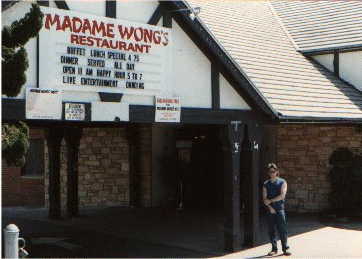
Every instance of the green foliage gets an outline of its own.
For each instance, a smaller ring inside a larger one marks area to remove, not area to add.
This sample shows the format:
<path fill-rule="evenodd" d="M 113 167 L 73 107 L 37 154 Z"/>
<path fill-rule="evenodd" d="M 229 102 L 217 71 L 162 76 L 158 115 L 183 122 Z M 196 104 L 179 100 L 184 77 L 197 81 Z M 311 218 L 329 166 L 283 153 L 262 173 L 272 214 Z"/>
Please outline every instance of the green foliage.
<path fill-rule="evenodd" d="M 29 65 L 26 51 L 23 47 L 30 39 L 37 36 L 42 26 L 43 16 L 44 16 L 38 5 L 32 3 L 32 7 L 29 13 L 23 18 L 18 21 L 14 21 L 10 26 L 5 26 L 2 31 L 2 94 L 3 94 L 9 97 L 17 97 L 26 81 L 26 77 L 25 72 Z"/>
<path fill-rule="evenodd" d="M 25 162 L 25 155 L 27 150 L 29 146 L 29 140 L 28 142 L 29 134 L 29 128 L 25 123 L 21 122 L 19 128 L 14 125 L 4 124 L 2 127 L 2 158 L 5 159 L 9 166 L 23 166 Z"/>
<path fill-rule="evenodd" d="M 355 216 L 362 212 L 362 154 L 357 150 L 352 151 L 347 148 L 343 147 L 335 150 L 330 157 L 329 162 L 332 166 L 329 172 L 329 176 L 330 178 L 332 191 L 331 196 L 331 203 L 335 213 L 341 216 Z"/>
<path fill-rule="evenodd" d="M 22 47 L 16 52 L 11 48 L 3 47 L 2 76 L 2 93 L 10 97 L 16 97 L 20 92 L 22 87 L 26 81 L 26 76 L 25 72 L 28 67 L 28 63 L 27 54 L 26 50 Z"/>
<path fill-rule="evenodd" d="M 26 44 L 29 40 L 29 39 L 33 38 L 37 36 L 42 26 L 43 16 L 45 15 L 41 11 L 38 5 L 32 3 L 32 7 L 29 13 L 26 14 L 24 18 L 23 18 L 18 21 L 14 21 L 10 26 L 5 26 L 2 31 L 2 45 L 10 48 L 14 48 L 22 46 Z"/>
<path fill-rule="evenodd" d="M 27 53 L 23 46 L 32 38 L 37 36 L 42 26 L 43 16 L 44 16 L 38 5 L 32 4 L 31 10 L 21 19 L 12 23 L 11 26 L 5 26 L 2 30 L 2 94 L 11 97 L 17 97 L 26 81 L 25 71 L 29 67 Z M 6 160 L 9 166 L 22 166 L 25 162 L 25 155 L 29 145 L 29 129 L 24 123 L 20 122 L 20 127 L 18 128 L 14 125 L 3 124 L 2 129 L 2 158 Z"/>

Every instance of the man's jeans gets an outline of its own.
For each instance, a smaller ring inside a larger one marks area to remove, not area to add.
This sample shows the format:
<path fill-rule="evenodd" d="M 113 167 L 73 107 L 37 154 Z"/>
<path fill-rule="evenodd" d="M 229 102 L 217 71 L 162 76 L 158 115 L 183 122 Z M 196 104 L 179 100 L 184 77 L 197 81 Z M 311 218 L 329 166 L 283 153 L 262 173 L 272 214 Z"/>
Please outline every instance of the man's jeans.
<path fill-rule="evenodd" d="M 276 251 L 278 250 L 277 246 L 277 242 L 276 229 L 277 227 L 278 230 L 282 245 L 282 250 L 284 251 L 288 249 L 289 249 L 288 243 L 287 242 L 287 238 L 286 223 L 285 214 L 284 210 L 280 210 L 273 214 L 267 211 L 267 220 L 269 231 L 268 233 L 269 235 L 272 246 L 272 251 Z"/>

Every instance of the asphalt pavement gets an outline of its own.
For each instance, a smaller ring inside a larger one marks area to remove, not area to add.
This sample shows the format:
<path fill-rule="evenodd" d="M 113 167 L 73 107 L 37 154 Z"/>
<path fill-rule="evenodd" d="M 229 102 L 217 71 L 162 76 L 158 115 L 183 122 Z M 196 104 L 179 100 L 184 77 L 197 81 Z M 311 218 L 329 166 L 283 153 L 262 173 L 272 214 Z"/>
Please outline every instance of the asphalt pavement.
<path fill-rule="evenodd" d="M 47 208 L 2 208 L 2 228 L 11 223 L 16 224 L 20 230 L 20 236 L 26 239 L 26 249 L 29 253 L 29 258 L 206 258 L 223 257 L 246 258 L 268 258 L 267 254 L 270 249 L 267 234 L 265 220 L 261 216 L 258 245 L 253 248 L 242 247 L 240 252 L 232 253 L 223 252 L 224 238 L 224 220 L 223 213 L 214 211 L 178 211 L 173 209 L 151 208 L 107 207 L 109 208 L 92 208 L 80 210 L 80 216 L 73 219 L 66 219 L 66 215 L 62 214 L 62 220 L 49 220 Z M 287 214 L 287 219 L 289 234 L 289 242 L 292 252 L 291 258 L 362 258 L 362 222 L 320 220 L 317 215 L 309 215 Z M 277 257 L 281 256 L 286 257 L 280 252 Z"/>

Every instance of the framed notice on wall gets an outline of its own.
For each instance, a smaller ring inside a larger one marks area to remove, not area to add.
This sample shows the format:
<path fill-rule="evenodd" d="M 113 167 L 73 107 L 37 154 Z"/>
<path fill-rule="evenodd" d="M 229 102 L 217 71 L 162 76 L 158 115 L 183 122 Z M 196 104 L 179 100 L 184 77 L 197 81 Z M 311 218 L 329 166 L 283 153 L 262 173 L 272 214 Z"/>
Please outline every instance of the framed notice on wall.
<path fill-rule="evenodd" d="M 34 88 L 26 88 L 26 119 L 44 119 L 57 120 L 61 120 L 62 114 L 62 91 L 58 90 L 54 90 Z"/>
<path fill-rule="evenodd" d="M 58 89 L 70 91 L 105 92 L 145 95 L 153 95 L 160 94 L 165 85 L 165 74 L 166 64 L 172 53 L 172 29 L 146 24 L 126 21 L 77 12 L 45 7 L 40 7 L 44 15 L 43 27 L 39 33 L 40 45 L 40 85 L 51 85 Z"/>
<path fill-rule="evenodd" d="M 82 121 L 86 120 L 85 119 L 85 104 L 83 103 L 66 103 L 65 106 L 65 120 Z"/>
<path fill-rule="evenodd" d="M 155 118 L 155 122 L 179 123 L 180 121 L 181 110 L 180 101 L 178 97 L 170 97 L 172 98 L 164 97 L 156 97 L 156 105 Z"/>

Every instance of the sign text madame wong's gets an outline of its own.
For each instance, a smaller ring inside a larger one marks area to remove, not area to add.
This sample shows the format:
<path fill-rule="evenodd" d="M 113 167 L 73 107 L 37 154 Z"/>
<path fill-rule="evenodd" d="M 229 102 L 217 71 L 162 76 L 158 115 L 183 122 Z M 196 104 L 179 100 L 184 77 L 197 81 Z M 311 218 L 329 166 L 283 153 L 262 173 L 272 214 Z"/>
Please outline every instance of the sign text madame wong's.
<path fill-rule="evenodd" d="M 44 28 L 41 32 L 41 62 L 49 63 L 49 65 L 42 65 L 41 82 L 49 86 L 49 81 L 54 82 L 53 87 L 67 90 L 82 91 L 100 91 L 145 94 L 154 94 L 162 89 L 164 85 L 164 79 L 166 58 L 171 52 L 171 31 L 166 28 L 144 24 L 132 23 L 103 17 L 93 16 L 89 17 L 85 14 L 72 12 L 49 8 L 44 8 Z"/>

